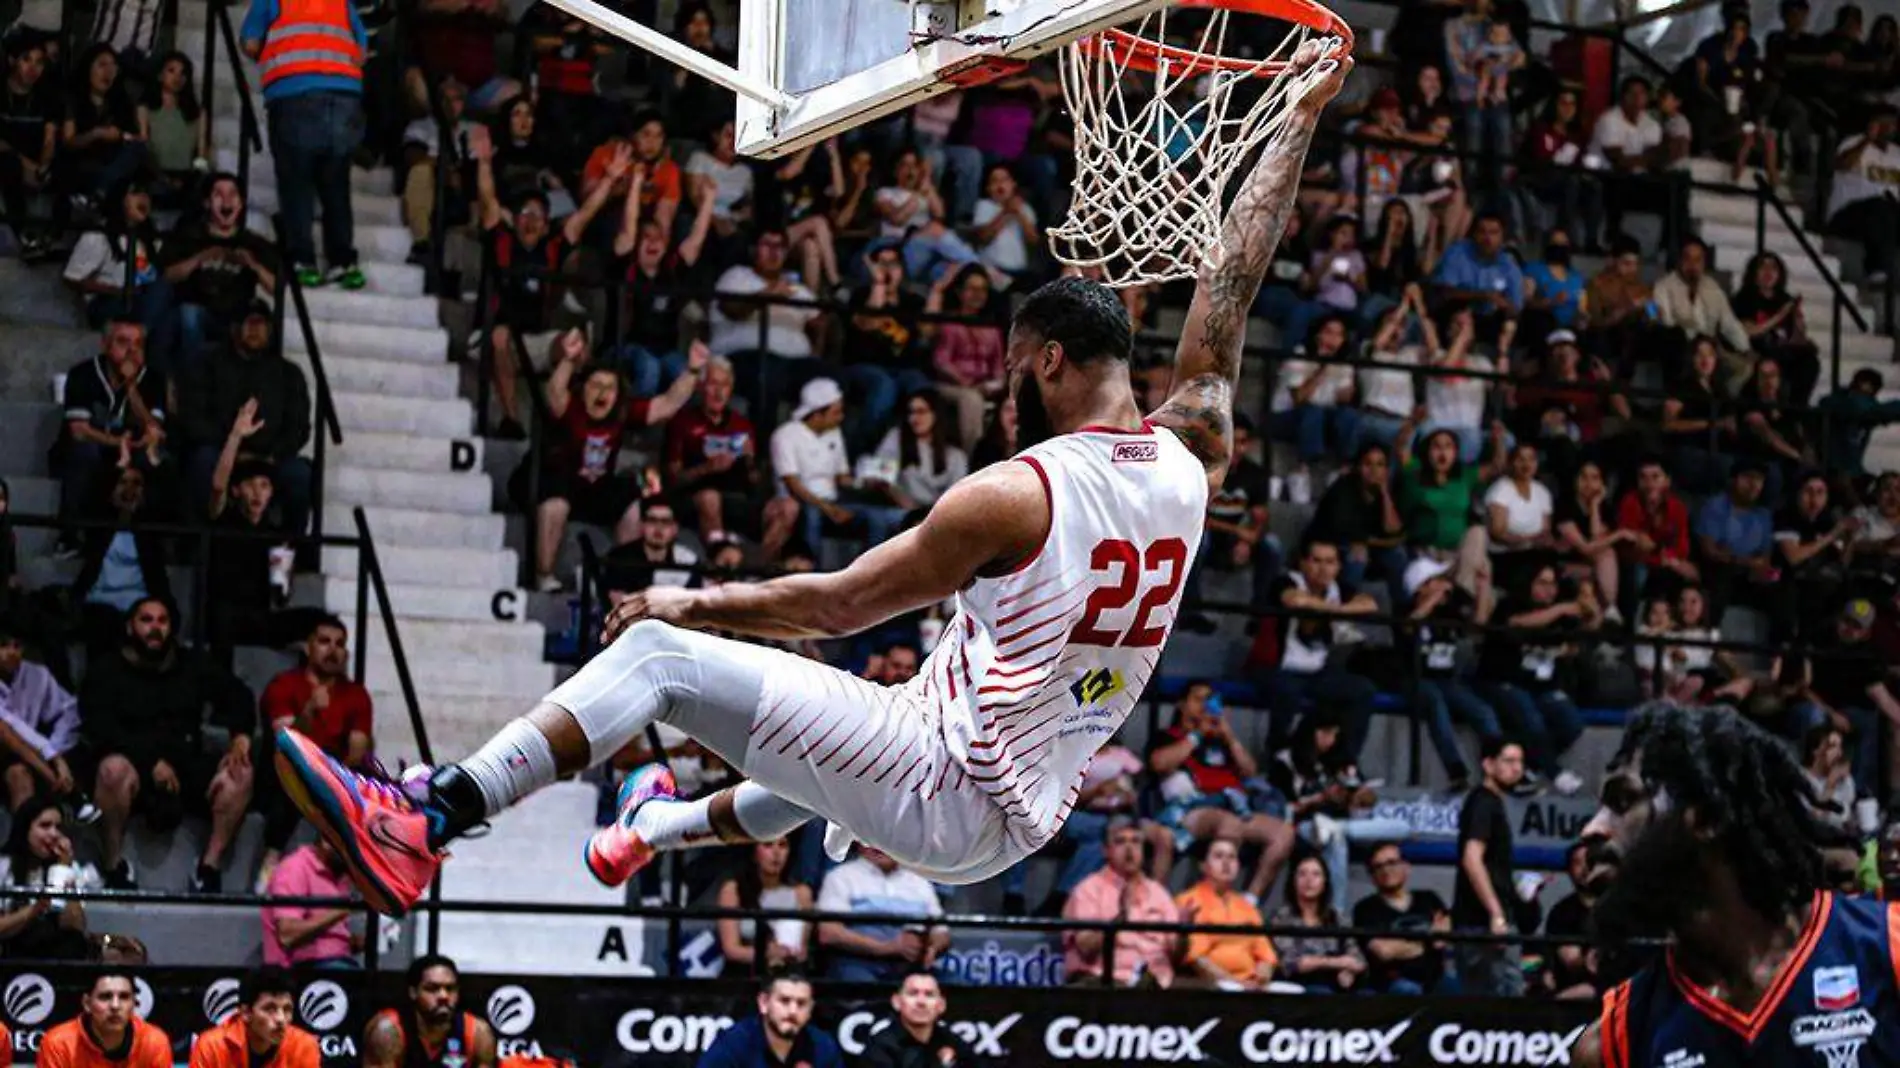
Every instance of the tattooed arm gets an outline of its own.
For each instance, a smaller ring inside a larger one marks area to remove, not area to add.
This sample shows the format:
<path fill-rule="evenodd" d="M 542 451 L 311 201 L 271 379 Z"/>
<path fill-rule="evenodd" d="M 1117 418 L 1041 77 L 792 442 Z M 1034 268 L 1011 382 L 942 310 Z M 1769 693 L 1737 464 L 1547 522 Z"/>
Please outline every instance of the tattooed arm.
<path fill-rule="evenodd" d="M 1308 42 L 1293 58 L 1295 82 L 1285 106 L 1291 110 L 1284 126 L 1273 136 L 1230 208 L 1224 224 L 1220 264 L 1202 268 L 1177 351 L 1173 393 L 1150 421 L 1171 428 L 1204 462 L 1211 483 L 1217 488 L 1224 478 L 1231 454 L 1233 397 L 1240 371 L 1248 314 L 1292 212 L 1297 210 L 1296 194 L 1306 155 L 1321 112 L 1340 90 L 1353 65 L 1349 58 L 1323 63 L 1320 43 Z"/>

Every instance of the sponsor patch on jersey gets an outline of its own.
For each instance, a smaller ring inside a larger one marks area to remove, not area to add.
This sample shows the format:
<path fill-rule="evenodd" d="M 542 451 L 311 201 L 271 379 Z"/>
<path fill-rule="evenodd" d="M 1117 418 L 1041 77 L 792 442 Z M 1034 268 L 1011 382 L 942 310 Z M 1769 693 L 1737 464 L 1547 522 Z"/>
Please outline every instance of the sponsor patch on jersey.
<path fill-rule="evenodd" d="M 1863 1042 L 1874 1034 L 1877 1027 L 1876 1021 L 1865 1008 L 1850 1011 L 1797 1017 L 1792 1023 L 1790 1030 L 1791 1041 L 1797 1046 L 1805 1048 Z"/>
<path fill-rule="evenodd" d="M 1116 443 L 1113 449 L 1111 458 L 1113 463 L 1155 463 L 1159 457 L 1159 445 L 1151 441 L 1129 441 Z"/>
<path fill-rule="evenodd" d="M 1855 1006 L 1860 1001 L 1860 993 L 1857 967 L 1849 966 L 1817 968 L 1813 976 L 1814 998 L 1816 1007 L 1823 1012 L 1839 1012 Z"/>
<path fill-rule="evenodd" d="M 1069 688 L 1079 706 L 1085 707 L 1097 704 L 1123 691 L 1126 682 L 1120 672 L 1099 668 L 1085 673 Z"/>

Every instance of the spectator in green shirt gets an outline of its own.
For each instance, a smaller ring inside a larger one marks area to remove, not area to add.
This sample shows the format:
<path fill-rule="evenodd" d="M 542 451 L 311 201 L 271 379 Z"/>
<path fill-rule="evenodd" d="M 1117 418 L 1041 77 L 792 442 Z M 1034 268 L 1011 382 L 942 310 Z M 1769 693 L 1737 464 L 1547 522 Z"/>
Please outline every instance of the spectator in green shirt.
<path fill-rule="evenodd" d="M 1473 518 L 1482 489 L 1497 477 L 1506 451 L 1502 423 L 1493 423 L 1491 459 L 1482 465 L 1462 462 L 1458 437 L 1450 428 L 1435 429 L 1423 439 L 1422 456 L 1412 451 L 1417 427 L 1427 413 L 1422 408 L 1401 428 L 1396 443 L 1399 464 L 1398 503 L 1408 542 L 1419 555 L 1456 563 L 1455 584 L 1476 597 L 1489 578 L 1488 543 L 1484 525 Z"/>

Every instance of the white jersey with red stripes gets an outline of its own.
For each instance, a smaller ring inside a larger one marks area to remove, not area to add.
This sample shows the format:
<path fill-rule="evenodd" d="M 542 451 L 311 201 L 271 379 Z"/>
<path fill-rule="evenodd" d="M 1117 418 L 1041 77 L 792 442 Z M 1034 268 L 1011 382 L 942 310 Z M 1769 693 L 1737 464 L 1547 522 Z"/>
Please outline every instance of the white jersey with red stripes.
<path fill-rule="evenodd" d="M 1075 802 L 1084 770 L 1097 750 L 1118 731 L 1153 674 L 1175 621 L 1184 585 L 1202 536 L 1208 493 L 1206 468 L 1173 432 L 1148 424 L 1140 432 L 1086 429 L 1040 443 L 1015 457 L 1043 478 L 1052 514 L 1049 534 L 1040 551 L 1008 574 L 979 578 L 957 595 L 958 610 L 909 690 L 933 711 L 962 789 L 980 789 L 1005 811 L 1009 835 L 1023 851 L 1034 851 L 1055 835 Z"/>

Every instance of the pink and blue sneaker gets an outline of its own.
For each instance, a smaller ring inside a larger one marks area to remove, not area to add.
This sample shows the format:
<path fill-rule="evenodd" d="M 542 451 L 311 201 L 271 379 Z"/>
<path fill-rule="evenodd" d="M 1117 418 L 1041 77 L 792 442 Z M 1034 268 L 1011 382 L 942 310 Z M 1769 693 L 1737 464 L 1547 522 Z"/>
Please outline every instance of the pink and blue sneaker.
<path fill-rule="evenodd" d="M 621 887 L 650 862 L 657 851 L 634 830 L 636 815 L 641 807 L 651 801 L 673 801 L 677 799 L 676 781 L 670 771 L 664 764 L 648 764 L 632 772 L 623 783 L 618 794 L 616 820 L 592 834 L 584 850 L 584 861 L 592 876 L 605 887 Z"/>

